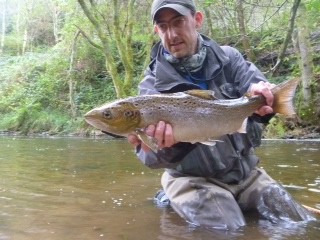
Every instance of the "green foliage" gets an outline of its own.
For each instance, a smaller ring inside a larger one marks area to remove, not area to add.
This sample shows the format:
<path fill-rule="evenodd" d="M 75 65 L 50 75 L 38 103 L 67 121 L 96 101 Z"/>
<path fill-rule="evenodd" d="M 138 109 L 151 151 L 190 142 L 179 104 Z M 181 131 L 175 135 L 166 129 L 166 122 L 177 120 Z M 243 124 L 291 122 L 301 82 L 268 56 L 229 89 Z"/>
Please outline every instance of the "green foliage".
<path fill-rule="evenodd" d="M 59 134 L 64 133 L 75 132 L 77 129 L 79 120 L 70 120 L 70 117 L 60 112 L 43 111 L 40 106 L 27 106 L 19 109 L 15 112 L 11 112 L 7 114 L 4 114 L 0 123 L 0 130 L 13 131 L 23 133 L 21 134 L 38 133 Z"/>
<path fill-rule="evenodd" d="M 284 37 L 283 33 L 281 33 L 277 31 L 274 30 L 276 29 L 269 29 L 269 30 L 264 32 L 262 36 L 260 34 L 256 36 L 257 45 L 255 48 L 255 50 L 256 52 L 261 54 L 261 51 L 269 52 L 271 49 L 271 51 L 279 47 L 283 41 Z"/>
<path fill-rule="evenodd" d="M 19 53 L 19 50 L 21 42 L 19 40 L 16 35 L 17 34 L 11 34 L 13 35 L 9 35 L 5 38 L 4 47 L 4 54 L 6 55 L 13 56 Z"/>
<path fill-rule="evenodd" d="M 0 93 L 3 97 L 0 100 L 0 113 L 2 117 L 0 120 L 0 129 L 5 130 L 20 131 L 21 133 L 40 132 L 48 132 L 52 133 L 76 131 L 76 129 L 83 126 L 83 114 L 91 108 L 103 103 L 108 100 L 115 98 L 114 90 L 109 76 L 104 69 L 104 59 L 99 52 L 85 44 L 79 46 L 78 55 L 72 74 L 69 73 L 69 53 L 61 44 L 45 54 L 28 54 L 24 56 L 2 58 L 0 61 L 2 68 L 0 75 L 1 80 L 0 85 Z M 74 100 L 78 111 L 78 116 L 75 120 L 69 112 L 69 87 L 68 82 L 71 77 L 76 84 Z"/>
<path fill-rule="evenodd" d="M 285 123 L 285 118 L 277 115 L 271 119 L 269 123 L 266 127 L 265 132 L 265 137 L 268 138 L 283 138 L 288 130 Z"/>
<path fill-rule="evenodd" d="M 49 53 L 47 54 L 37 54 L 33 53 L 22 57 L 11 58 L 15 63 L 14 65 L 8 64 L 4 69 L 3 74 L 7 76 L 6 81 L 7 84 L 4 87 L 3 95 L 7 96 L 7 105 L 14 107 L 14 106 L 34 104 L 38 103 L 43 106 L 46 105 L 50 106 L 52 101 L 56 98 L 59 91 L 63 89 L 63 86 L 59 80 L 53 82 L 53 78 L 58 74 L 52 75 L 52 70 L 61 73 L 65 69 L 63 63 L 63 62 L 56 61 L 56 56 Z M 16 69 L 11 68 L 13 65 Z M 53 101 L 52 105 L 56 105 Z M 60 65 L 60 68 L 56 67 Z"/>
<path fill-rule="evenodd" d="M 299 115 L 303 121 L 307 122 L 311 124 L 317 124 L 319 123 L 319 119 L 316 115 L 316 113 L 314 105 L 312 103 L 307 106 L 303 106 L 303 105 L 300 106 L 298 111 Z"/>
<path fill-rule="evenodd" d="M 16 10 L 11 12 L 5 43 L 4 55 L 0 56 L 0 115 L 0 130 L 11 130 L 26 133 L 33 132 L 64 133 L 78 131 L 86 126 L 83 120 L 83 114 L 92 108 L 116 98 L 114 83 L 106 68 L 105 52 L 91 46 L 83 35 L 79 36 L 76 43 L 72 68 L 70 68 L 71 47 L 76 33 L 80 27 L 94 43 L 101 44 L 95 31 L 79 6 L 77 0 L 58 0 L 46 1 L 42 0 L 33 2 L 32 10 L 28 14 L 26 8 L 29 2 L 23 1 L 25 5 L 20 5 L 20 26 L 18 30 Z M 287 31 L 290 14 L 291 2 L 262 0 L 255 3 L 244 2 L 249 37 L 257 57 L 277 53 Z M 150 1 L 144 0 L 138 0 L 135 5 L 133 34 L 131 44 L 133 49 L 134 63 L 133 85 L 128 93 L 135 96 L 137 89 L 137 85 L 141 80 L 141 74 L 149 57 L 146 47 L 151 41 L 152 25 L 150 19 Z M 229 44 L 239 48 L 240 42 L 236 11 L 236 1 L 204 0 L 197 2 L 199 9 L 207 8 L 210 12 L 212 20 L 213 36 L 220 44 Z M 121 77 L 125 80 L 125 73 L 124 64 L 121 58 L 112 32 L 114 16 L 112 1 L 85 1 L 98 9 L 96 16 L 102 24 L 104 35 L 111 46 L 109 50 L 116 62 L 116 67 Z M 283 61 L 279 72 L 270 79 L 272 83 L 278 83 L 291 78 L 301 76 L 296 54 L 290 54 Z M 308 21 L 311 31 L 319 30 L 320 24 L 320 2 L 316 0 L 305 1 L 308 12 Z M 315 99 L 309 107 L 302 107 L 301 91 L 297 97 L 298 114 L 305 120 L 316 121 L 314 108 L 319 100 Z M 121 26 L 122 39 L 124 42 L 128 25 L 127 10 L 127 1 L 118 1 L 119 6 L 118 15 Z M 274 118 L 267 129 L 267 133 L 279 137 L 285 134 L 286 128 L 281 118 Z M 23 42 L 24 27 L 28 25 L 28 20 L 32 23 L 29 29 L 29 38 L 26 55 L 20 56 Z M 275 64 L 274 59 L 269 58 L 267 62 L 258 62 L 258 67 L 268 71 Z M 53 42 L 53 16 L 58 17 L 57 28 L 59 39 L 58 43 Z M 320 72 L 318 65 L 320 53 L 314 53 L 315 72 Z M 75 104 L 76 117 L 70 112 L 70 100 Z M 314 81 L 313 88 L 315 93 L 319 92 L 319 88 Z M 70 81 L 74 85 L 70 96 Z"/>
<path fill-rule="evenodd" d="M 320 18 L 319 14 L 320 10 L 320 1 L 318 0 L 309 0 L 305 2 L 308 13 L 308 16 L 311 21 L 307 21 L 310 23 L 311 27 L 319 27 L 320 25 Z"/>
<path fill-rule="evenodd" d="M 302 88 L 298 91 L 297 96 L 296 107 L 297 105 L 297 113 L 303 122 L 311 124 L 319 125 L 319 123 L 320 109 L 317 109 L 318 106 L 320 106 L 319 101 L 320 103 L 319 94 L 319 88 L 320 90 L 319 82 L 314 79 L 311 83 L 310 88 L 311 86 L 311 90 L 313 97 L 310 101 L 310 102 L 306 103 L 303 98 L 303 92 Z M 320 76 L 320 74 L 319 74 L 315 76 Z M 318 95 L 318 97 L 315 96 Z"/>
<path fill-rule="evenodd" d="M 114 99 L 116 98 L 113 85 L 109 76 L 105 76 L 102 74 L 103 75 L 98 75 L 90 79 L 90 84 L 82 84 L 78 87 L 78 91 L 75 98 L 75 101 L 78 107 L 80 112 L 84 113 L 90 109 L 97 106 Z"/>

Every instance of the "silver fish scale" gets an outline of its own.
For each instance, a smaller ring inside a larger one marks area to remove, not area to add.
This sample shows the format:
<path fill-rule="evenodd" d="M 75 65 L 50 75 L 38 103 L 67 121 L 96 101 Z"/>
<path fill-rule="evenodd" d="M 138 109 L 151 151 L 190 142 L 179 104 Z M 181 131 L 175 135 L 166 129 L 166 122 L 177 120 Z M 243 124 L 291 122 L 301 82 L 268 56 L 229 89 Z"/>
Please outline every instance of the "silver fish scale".
<path fill-rule="evenodd" d="M 162 95 L 140 96 L 134 98 L 134 105 L 139 109 L 143 122 L 139 125 L 143 126 L 147 126 L 151 124 L 155 124 L 161 120 L 171 124 L 173 126 L 175 141 L 195 142 L 202 142 L 216 139 L 228 132 L 232 133 L 240 129 L 245 118 L 253 112 L 257 107 L 248 108 L 249 102 L 248 98 L 241 98 L 233 100 L 208 100 L 188 95 L 183 93 L 171 95 L 160 94 Z"/>

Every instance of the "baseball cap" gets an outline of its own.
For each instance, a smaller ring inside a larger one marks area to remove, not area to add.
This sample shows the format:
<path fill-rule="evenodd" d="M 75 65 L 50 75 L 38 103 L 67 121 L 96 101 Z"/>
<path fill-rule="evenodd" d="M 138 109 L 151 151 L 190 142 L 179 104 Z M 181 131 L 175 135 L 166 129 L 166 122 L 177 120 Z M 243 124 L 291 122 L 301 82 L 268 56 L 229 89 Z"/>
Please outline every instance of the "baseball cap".
<path fill-rule="evenodd" d="M 151 14 L 153 22 L 155 21 L 155 17 L 156 15 L 159 11 L 160 10 L 164 8 L 170 8 L 176 11 L 180 14 L 183 15 L 187 15 L 190 11 L 196 12 L 196 8 L 193 0 L 154 0 L 152 4 L 151 10 Z"/>

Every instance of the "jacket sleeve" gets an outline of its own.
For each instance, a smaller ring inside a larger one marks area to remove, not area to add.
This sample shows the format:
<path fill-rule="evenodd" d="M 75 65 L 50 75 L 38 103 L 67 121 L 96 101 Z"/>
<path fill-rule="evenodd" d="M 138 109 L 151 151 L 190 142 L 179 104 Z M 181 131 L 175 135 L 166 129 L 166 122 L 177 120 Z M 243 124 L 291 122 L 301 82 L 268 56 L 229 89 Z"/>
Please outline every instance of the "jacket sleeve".
<path fill-rule="evenodd" d="M 233 79 L 234 83 L 237 85 L 240 96 L 243 96 L 248 90 L 251 84 L 260 82 L 261 81 L 267 81 L 267 80 L 260 70 L 252 63 L 248 61 L 246 61 L 240 52 L 236 49 L 232 47 L 228 46 L 222 46 L 222 48 L 227 56 L 229 57 L 230 61 L 229 65 L 230 79 Z"/>
<path fill-rule="evenodd" d="M 239 96 L 243 96 L 249 89 L 252 84 L 257 83 L 261 81 L 268 81 L 261 71 L 251 62 L 245 60 L 241 53 L 236 49 L 232 47 L 228 46 L 221 46 L 227 56 L 229 57 L 230 61 L 229 71 L 231 75 L 230 74 L 230 79 L 233 79 L 235 84 L 237 87 L 239 94 Z M 267 124 L 274 114 L 270 114 L 263 116 L 258 115 L 254 114 L 250 117 L 256 122 Z"/>
<path fill-rule="evenodd" d="M 159 149 L 156 153 L 152 151 L 146 152 L 141 149 L 141 145 L 139 145 L 136 149 L 136 153 L 140 161 L 145 165 L 151 168 L 175 168 L 191 150 L 193 150 L 196 146 L 195 144 L 180 142 L 169 148 L 164 148 L 160 150 Z"/>

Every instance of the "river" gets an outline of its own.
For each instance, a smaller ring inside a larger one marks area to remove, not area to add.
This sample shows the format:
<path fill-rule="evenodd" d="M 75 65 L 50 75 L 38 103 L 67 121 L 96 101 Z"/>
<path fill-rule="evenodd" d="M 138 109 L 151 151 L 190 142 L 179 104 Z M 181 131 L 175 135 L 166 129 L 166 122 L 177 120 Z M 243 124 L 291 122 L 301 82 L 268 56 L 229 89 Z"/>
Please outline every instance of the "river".
<path fill-rule="evenodd" d="M 93 239 L 132 240 L 220 239 L 320 239 L 320 222 L 316 221 L 304 224 L 275 225 L 268 222 L 247 216 L 248 225 L 237 232 L 219 232 L 195 227 L 185 222 L 170 208 L 156 206 L 153 201 L 153 196 L 160 188 L 160 178 L 163 170 L 151 170 L 140 163 L 136 158 L 131 146 L 124 140 L 91 139 L 85 138 L 35 138 L 0 136 L 0 240 L 32 240 L 36 239 L 53 240 Z M 261 165 L 270 175 L 281 183 L 299 202 L 320 210 L 320 141 L 264 141 L 257 153 L 261 158 Z"/>

